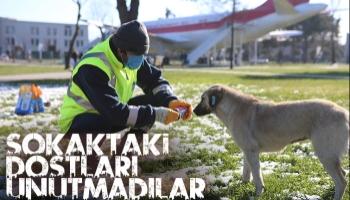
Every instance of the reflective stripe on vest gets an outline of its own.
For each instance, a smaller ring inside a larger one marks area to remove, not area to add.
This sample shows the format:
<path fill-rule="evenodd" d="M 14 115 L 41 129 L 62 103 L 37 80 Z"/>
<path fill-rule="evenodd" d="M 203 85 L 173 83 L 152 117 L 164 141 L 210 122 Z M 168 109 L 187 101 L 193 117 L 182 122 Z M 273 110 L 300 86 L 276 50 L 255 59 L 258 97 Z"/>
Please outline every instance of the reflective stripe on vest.
<path fill-rule="evenodd" d="M 126 104 L 132 96 L 137 80 L 137 70 L 130 70 L 129 68 L 125 68 L 121 62 L 116 58 L 109 46 L 109 39 L 108 39 L 98 44 L 83 56 L 82 58 L 76 66 L 73 71 L 67 93 L 63 99 L 63 103 L 60 109 L 60 114 L 58 122 L 60 129 L 63 133 L 67 133 L 67 132 L 72 124 L 75 117 L 83 113 L 93 113 L 100 114 L 91 104 L 81 88 L 73 81 L 74 77 L 83 65 L 90 65 L 99 69 L 108 77 L 108 86 L 114 89 L 120 102 Z"/>
<path fill-rule="evenodd" d="M 104 53 L 100 52 L 93 52 L 85 55 L 80 59 L 82 60 L 86 58 L 90 58 L 93 57 L 98 58 L 102 60 L 106 66 L 108 66 L 111 72 L 111 78 L 109 82 L 108 83 L 111 87 L 115 88 L 116 82 L 116 76 L 111 65 L 107 59 Z M 83 98 L 79 96 L 78 96 L 71 92 L 71 82 L 74 80 L 72 79 L 69 84 L 67 92 L 67 96 L 71 98 L 78 104 L 87 110 L 95 110 L 95 109 L 88 100 L 86 100 Z M 79 62 L 78 64 L 75 66 L 78 66 Z"/>

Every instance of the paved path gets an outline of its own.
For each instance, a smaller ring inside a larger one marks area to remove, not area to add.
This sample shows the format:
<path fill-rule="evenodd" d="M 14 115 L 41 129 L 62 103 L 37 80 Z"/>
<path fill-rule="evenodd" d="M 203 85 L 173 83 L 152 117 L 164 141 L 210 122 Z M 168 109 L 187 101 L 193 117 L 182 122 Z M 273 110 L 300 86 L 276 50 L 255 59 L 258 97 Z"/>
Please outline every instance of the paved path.
<path fill-rule="evenodd" d="M 9 82 L 24 81 L 43 80 L 69 80 L 71 75 L 71 72 L 69 71 L 65 72 L 54 72 L 50 73 L 32 74 L 26 74 L 10 75 L 0 76 L 0 82 Z"/>
<path fill-rule="evenodd" d="M 265 77 L 288 78 L 307 78 L 326 79 L 330 79 L 349 80 L 349 76 L 335 75 L 310 74 L 283 74 L 279 73 L 261 72 L 234 71 L 225 71 L 218 69 L 212 69 L 208 70 L 205 70 L 206 73 L 227 73 L 239 75 L 245 75 L 261 77 Z M 10 75 L 0 76 L 0 82 L 11 82 L 22 81 L 45 80 L 69 80 L 71 76 L 70 70 L 65 72 L 57 72 L 37 74 L 28 74 Z M 200 72 L 204 72 L 203 69 L 164 69 L 167 71 L 180 71 L 185 70 L 183 71 Z"/>
<path fill-rule="evenodd" d="M 202 68 L 194 69 L 188 68 L 186 69 L 165 69 L 168 71 L 178 71 L 182 70 L 191 72 L 195 72 L 216 73 L 220 73 L 240 75 L 252 76 L 261 77 L 266 77 L 287 78 L 305 78 L 326 79 L 332 79 L 349 80 L 349 76 L 337 75 L 317 74 L 312 74 L 312 72 L 308 72 L 311 74 L 301 74 L 283 73 L 263 72 L 259 72 L 241 71 L 229 70 L 231 71 L 226 70 L 214 69 L 210 69 L 206 68 L 206 70 Z"/>

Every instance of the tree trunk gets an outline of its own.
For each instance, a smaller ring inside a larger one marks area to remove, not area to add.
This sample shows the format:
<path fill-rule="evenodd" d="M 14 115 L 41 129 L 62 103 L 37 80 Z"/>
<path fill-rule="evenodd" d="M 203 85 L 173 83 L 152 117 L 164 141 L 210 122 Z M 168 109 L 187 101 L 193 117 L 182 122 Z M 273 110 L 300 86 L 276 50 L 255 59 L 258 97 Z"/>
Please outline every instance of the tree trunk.
<path fill-rule="evenodd" d="M 117 0 L 117 9 L 118 11 L 121 24 L 134 20 L 135 20 L 139 17 L 138 16 L 139 0 L 131 0 L 130 4 L 130 8 L 129 11 L 126 4 L 126 0 Z"/>
<path fill-rule="evenodd" d="M 335 33 L 334 29 L 334 25 L 333 25 L 331 33 L 331 64 L 335 64 L 336 63 L 336 59 L 335 46 L 334 35 L 335 35 L 334 31 Z"/>
<path fill-rule="evenodd" d="M 79 28 L 79 23 L 81 16 L 81 4 L 80 0 L 75 1 L 78 7 L 78 11 L 77 20 L 75 26 L 75 31 L 71 40 L 70 40 L 68 53 L 67 54 L 65 58 L 65 69 L 69 69 L 70 67 L 70 59 L 73 52 L 74 44 L 77 37 L 79 33 L 80 27 Z"/>
<path fill-rule="evenodd" d="M 308 38 L 306 35 L 304 38 L 303 54 L 303 62 L 306 63 L 308 62 Z"/>

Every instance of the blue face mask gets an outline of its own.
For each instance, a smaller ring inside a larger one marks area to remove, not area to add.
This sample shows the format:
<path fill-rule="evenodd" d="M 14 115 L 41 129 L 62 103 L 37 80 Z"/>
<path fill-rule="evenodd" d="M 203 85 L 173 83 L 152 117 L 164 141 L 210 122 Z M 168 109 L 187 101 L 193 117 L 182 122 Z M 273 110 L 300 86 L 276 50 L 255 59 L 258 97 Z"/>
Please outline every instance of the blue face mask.
<path fill-rule="evenodd" d="M 144 59 L 144 56 L 142 55 L 129 55 L 128 58 L 128 62 L 127 60 L 126 66 L 131 69 L 138 69 L 141 65 Z"/>

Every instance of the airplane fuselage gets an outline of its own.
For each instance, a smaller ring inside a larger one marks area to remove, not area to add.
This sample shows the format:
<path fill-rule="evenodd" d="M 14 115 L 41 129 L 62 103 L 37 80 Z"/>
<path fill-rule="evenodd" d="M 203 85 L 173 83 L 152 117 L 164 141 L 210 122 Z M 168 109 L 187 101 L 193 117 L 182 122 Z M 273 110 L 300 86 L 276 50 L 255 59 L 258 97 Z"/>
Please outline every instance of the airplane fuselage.
<path fill-rule="evenodd" d="M 182 48 L 194 51 L 198 49 L 194 56 L 195 57 L 201 53 L 198 48 L 206 49 L 212 47 L 212 43 L 229 43 L 231 36 L 228 31 L 234 23 L 235 35 L 235 43 L 242 44 L 255 40 L 274 30 L 284 28 L 302 21 L 319 13 L 326 8 L 326 4 L 309 4 L 307 0 L 269 0 L 255 9 L 238 12 L 234 14 L 229 13 L 225 13 L 188 17 L 172 19 L 165 19 L 149 22 L 144 22 L 151 36 L 151 40 L 157 40 L 164 41 L 165 44 L 173 44 L 178 48 Z M 223 37 L 218 39 L 217 37 Z"/>

